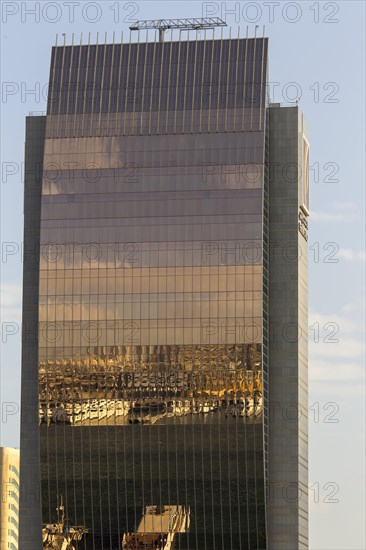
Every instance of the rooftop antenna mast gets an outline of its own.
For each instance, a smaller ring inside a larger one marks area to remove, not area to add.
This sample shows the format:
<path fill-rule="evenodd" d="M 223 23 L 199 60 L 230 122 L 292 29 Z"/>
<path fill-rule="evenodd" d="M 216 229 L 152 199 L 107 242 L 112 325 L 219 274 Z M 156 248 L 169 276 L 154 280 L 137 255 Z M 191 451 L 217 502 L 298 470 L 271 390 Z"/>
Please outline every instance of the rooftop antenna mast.
<path fill-rule="evenodd" d="M 132 31 L 146 30 L 155 29 L 159 29 L 159 41 L 164 42 L 164 32 L 169 29 L 192 30 L 201 30 L 227 26 L 227 23 L 217 17 L 211 17 L 213 18 L 185 19 L 171 19 L 149 20 L 143 20 L 134 22 L 129 28 Z"/>

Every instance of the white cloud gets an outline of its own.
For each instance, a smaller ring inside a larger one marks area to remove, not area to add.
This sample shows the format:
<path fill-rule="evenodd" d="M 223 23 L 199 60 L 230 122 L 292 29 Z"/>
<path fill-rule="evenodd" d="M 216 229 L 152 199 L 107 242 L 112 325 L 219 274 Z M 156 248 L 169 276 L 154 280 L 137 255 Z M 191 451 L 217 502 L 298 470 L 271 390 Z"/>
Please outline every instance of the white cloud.
<path fill-rule="evenodd" d="M 365 262 L 366 260 L 366 251 L 363 250 L 357 251 L 350 249 L 339 248 L 338 255 L 343 259 L 347 261 L 356 261 Z"/>
<path fill-rule="evenodd" d="M 334 338 L 338 338 L 338 342 L 334 341 L 330 342 L 326 342 L 322 341 L 316 342 L 310 340 L 309 344 L 310 352 L 318 358 L 327 358 L 336 361 L 346 359 L 352 359 L 358 357 L 364 353 L 364 344 L 361 340 L 346 338 L 342 337 L 342 333 L 338 333 Z"/>
<path fill-rule="evenodd" d="M 325 211 L 311 211 L 311 220 L 322 222 L 346 222 L 353 221 L 360 217 L 358 206 L 354 203 L 349 202 L 347 203 L 333 203 L 330 207 L 329 211 L 323 212 Z"/>
<path fill-rule="evenodd" d="M 311 216 L 311 220 L 313 221 L 324 222 L 334 222 L 347 221 L 351 221 L 351 217 L 349 217 L 346 215 L 342 213 L 328 212 L 320 212 L 312 211 Z"/>
<path fill-rule="evenodd" d="M 365 329 L 364 309 L 362 300 L 358 303 L 348 303 L 341 307 L 339 313 L 320 313 L 310 308 L 309 315 L 309 327 L 313 327 L 309 331 L 309 344 L 312 338 L 314 342 L 314 331 L 318 336 L 318 328 L 319 326 L 319 338 L 331 337 L 333 339 L 339 339 L 340 335 L 348 334 L 354 337 L 355 333 L 364 333 Z M 331 334 L 334 329 L 334 333 L 332 336 Z M 317 322 L 318 326 L 314 326 Z M 338 326 L 338 333 L 336 330 Z"/>
<path fill-rule="evenodd" d="M 22 296 L 22 283 L 2 283 L 1 286 L 1 318 L 2 322 L 14 322 L 21 323 Z"/>
<path fill-rule="evenodd" d="M 332 362 L 325 360 L 318 360 L 320 359 L 312 360 L 311 358 L 309 367 L 310 371 L 310 378 L 311 382 L 330 382 L 328 381 L 345 383 L 351 380 L 360 382 L 364 380 L 364 369 L 362 365 L 356 363 L 343 361 L 339 363 Z M 345 390 L 344 385 L 343 387 L 343 393 Z"/>
<path fill-rule="evenodd" d="M 332 204 L 334 208 L 335 209 L 339 211 L 354 211 L 356 208 L 356 204 L 352 202 L 333 202 Z"/>
<path fill-rule="evenodd" d="M 365 374 L 363 358 L 365 351 L 365 338 L 363 300 L 357 303 L 348 303 L 339 308 L 339 313 L 321 313 L 311 310 L 309 316 L 309 327 L 313 327 L 309 332 L 309 381 L 314 384 L 328 382 L 334 385 L 333 390 L 338 383 L 344 392 L 343 384 L 349 382 L 363 386 Z"/>
<path fill-rule="evenodd" d="M 364 410 L 363 404 L 364 400 L 359 398 L 365 398 L 365 384 L 360 382 L 358 377 L 355 382 L 350 383 L 348 379 L 343 376 L 341 380 L 336 378 L 333 380 L 332 376 L 328 372 L 328 378 L 322 377 L 316 371 L 316 367 L 314 364 L 310 370 L 309 381 L 309 399 L 312 403 L 317 401 L 322 403 L 336 400 L 338 404 L 342 403 L 343 407 L 349 410 L 352 404 L 355 408 Z M 364 411 L 362 414 L 362 419 L 364 416 Z M 324 370 L 321 372 L 325 374 Z"/>
<path fill-rule="evenodd" d="M 342 312 L 343 311 L 347 313 L 359 313 L 362 315 L 362 319 L 364 320 L 365 306 L 365 300 L 361 299 L 359 302 L 355 303 L 353 302 L 345 304 L 342 308 Z"/>

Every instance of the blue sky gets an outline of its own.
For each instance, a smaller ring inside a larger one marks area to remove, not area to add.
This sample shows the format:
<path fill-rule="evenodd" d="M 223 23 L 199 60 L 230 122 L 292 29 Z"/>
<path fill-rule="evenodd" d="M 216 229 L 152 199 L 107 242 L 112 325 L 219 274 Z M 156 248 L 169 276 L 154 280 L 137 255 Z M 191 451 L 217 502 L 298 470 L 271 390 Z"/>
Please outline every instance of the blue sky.
<path fill-rule="evenodd" d="M 249 24 L 249 36 L 253 36 L 255 24 L 265 28 L 269 40 L 271 101 L 290 104 L 295 96 L 301 96 L 300 105 L 307 119 L 311 149 L 311 212 L 309 238 L 309 272 L 310 338 L 309 389 L 311 550 L 360 550 L 366 547 L 362 528 L 364 513 L 363 487 L 364 443 L 364 291 L 365 257 L 364 225 L 365 179 L 363 154 L 365 147 L 365 5 L 364 1 L 328 2 L 149 2 L 120 2 L 107 0 L 102 2 L 2 2 L 2 135 L 1 230 L 2 252 L 1 275 L 2 301 L 2 357 L 1 394 L 2 408 L 1 445 L 18 446 L 20 414 L 6 415 L 19 400 L 20 360 L 21 340 L 15 324 L 20 322 L 22 266 L 21 261 L 23 190 L 21 165 L 23 161 L 25 118 L 29 111 L 45 111 L 50 52 L 57 33 L 66 33 L 69 44 L 73 31 L 78 41 L 81 32 L 95 41 L 97 31 L 104 42 L 104 31 L 110 41 L 115 30 L 117 38 L 136 19 L 219 16 L 232 26 L 234 36 L 239 24 L 243 37 Z M 327 341 L 335 328 L 334 342 Z M 6 334 L 13 327 L 15 335 Z"/>

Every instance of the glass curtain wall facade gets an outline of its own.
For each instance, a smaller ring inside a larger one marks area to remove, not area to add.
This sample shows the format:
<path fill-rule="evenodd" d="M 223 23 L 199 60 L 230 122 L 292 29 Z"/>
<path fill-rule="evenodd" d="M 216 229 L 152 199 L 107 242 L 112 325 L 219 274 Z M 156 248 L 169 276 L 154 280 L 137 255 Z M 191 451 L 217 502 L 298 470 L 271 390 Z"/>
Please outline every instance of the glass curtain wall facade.
<path fill-rule="evenodd" d="M 135 43 L 58 46 L 52 49 L 41 202 L 39 293 L 39 419 L 43 524 L 57 521 L 56 509 L 62 496 L 68 524 L 85 526 L 89 531 L 77 547 L 95 550 L 129 548 L 143 537 L 146 545 L 152 532 L 174 531 L 174 546 L 182 550 L 258 550 L 266 548 L 265 477 L 265 445 L 263 404 L 266 388 L 267 355 L 262 342 L 267 329 L 263 324 L 263 222 L 267 39 L 200 37 L 196 33 L 188 40 L 158 42 L 142 39 Z M 149 506 L 155 514 L 169 514 L 168 526 L 148 526 Z M 172 527 L 177 516 L 183 518 L 179 527 Z"/>

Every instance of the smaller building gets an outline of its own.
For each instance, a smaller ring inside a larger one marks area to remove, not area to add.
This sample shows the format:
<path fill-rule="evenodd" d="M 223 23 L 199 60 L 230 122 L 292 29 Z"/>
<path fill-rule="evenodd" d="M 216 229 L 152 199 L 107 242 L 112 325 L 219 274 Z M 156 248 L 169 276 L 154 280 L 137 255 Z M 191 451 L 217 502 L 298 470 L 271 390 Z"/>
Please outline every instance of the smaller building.
<path fill-rule="evenodd" d="M 0 546 L 1 550 L 5 549 L 18 550 L 18 532 L 19 510 L 19 449 L 11 448 L 0 448 L 0 468 L 1 490 L 0 513 Z"/>

